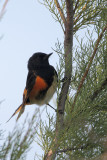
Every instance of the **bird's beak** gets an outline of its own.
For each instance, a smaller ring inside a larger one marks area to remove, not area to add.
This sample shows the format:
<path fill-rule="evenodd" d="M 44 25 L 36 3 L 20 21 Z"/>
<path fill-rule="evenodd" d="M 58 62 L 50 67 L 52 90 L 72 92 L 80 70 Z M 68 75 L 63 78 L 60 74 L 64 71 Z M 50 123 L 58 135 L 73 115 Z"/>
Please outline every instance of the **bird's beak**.
<path fill-rule="evenodd" d="M 45 58 L 47 59 L 54 53 L 49 53 L 51 54 L 47 54 Z"/>
<path fill-rule="evenodd" d="M 51 53 L 47 55 L 48 59 L 53 53 Z"/>

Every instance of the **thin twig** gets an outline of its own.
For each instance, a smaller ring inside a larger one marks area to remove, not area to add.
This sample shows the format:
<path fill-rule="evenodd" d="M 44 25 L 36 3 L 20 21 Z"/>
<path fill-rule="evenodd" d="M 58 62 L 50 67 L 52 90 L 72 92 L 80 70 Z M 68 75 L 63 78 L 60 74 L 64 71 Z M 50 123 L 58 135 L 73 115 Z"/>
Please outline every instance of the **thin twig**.
<path fill-rule="evenodd" d="M 69 147 L 65 149 L 59 150 L 58 149 L 58 153 L 63 153 L 75 150 L 81 150 L 85 149 L 91 145 L 88 143 L 86 145 L 78 147 Z M 96 144 L 93 144 L 93 148 L 95 145 Z"/>
<path fill-rule="evenodd" d="M 6 6 L 8 2 L 8 0 L 5 0 L 5 1 L 3 5 L 2 9 L 0 13 L 0 19 L 1 19 L 4 13 Z"/>
<path fill-rule="evenodd" d="M 65 27 L 66 24 L 66 20 L 62 9 L 61 8 L 59 3 L 58 0 L 54 0 L 55 3 L 61 17 L 63 21 Z"/>
<path fill-rule="evenodd" d="M 73 10 L 75 14 L 75 12 L 76 11 L 79 1 L 80 0 L 77 0 L 74 10 Z"/>
<path fill-rule="evenodd" d="M 87 5 L 89 2 L 89 0 L 88 0 L 84 6 L 83 7 L 77 18 L 74 20 L 74 24 L 76 24 L 76 23 L 85 9 L 86 9 Z"/>
<path fill-rule="evenodd" d="M 71 112 L 73 111 L 74 107 L 75 104 L 79 93 L 81 88 L 82 88 L 84 82 L 90 68 L 94 57 L 98 48 L 99 42 L 101 41 L 103 34 L 106 30 L 107 28 L 107 23 L 106 25 L 103 29 L 96 42 L 96 44 L 92 55 L 89 62 L 88 67 L 87 67 L 83 76 L 80 82 L 77 92 L 75 96 L 74 101 L 72 105 Z"/>
<path fill-rule="evenodd" d="M 1 103 L 5 101 L 5 99 L 4 99 L 0 101 L 0 106 L 1 104 Z"/>
<path fill-rule="evenodd" d="M 47 105 L 53 109 L 54 109 L 55 113 L 56 112 L 58 111 L 48 103 Z"/>
<path fill-rule="evenodd" d="M 104 89 L 107 84 L 107 77 L 103 82 L 99 88 L 98 87 L 90 98 L 92 101 L 95 99 L 100 92 L 101 91 Z"/>

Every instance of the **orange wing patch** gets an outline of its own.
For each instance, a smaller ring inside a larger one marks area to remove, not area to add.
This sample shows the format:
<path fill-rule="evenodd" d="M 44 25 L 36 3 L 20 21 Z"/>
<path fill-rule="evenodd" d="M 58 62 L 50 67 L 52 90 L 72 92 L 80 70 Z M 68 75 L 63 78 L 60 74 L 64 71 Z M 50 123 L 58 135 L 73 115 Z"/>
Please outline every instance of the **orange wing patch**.
<path fill-rule="evenodd" d="M 28 95 L 27 90 L 25 87 L 23 95 L 23 99 L 24 105 L 26 102 L 25 103 L 26 100 Z"/>
<path fill-rule="evenodd" d="M 36 79 L 35 84 L 32 90 L 29 95 L 30 96 L 32 97 L 37 95 L 39 91 L 46 89 L 48 86 L 46 82 L 45 83 L 45 79 L 44 81 L 41 77 L 37 76 Z"/>
<path fill-rule="evenodd" d="M 25 87 L 23 95 L 26 97 L 27 95 L 27 89 Z"/>

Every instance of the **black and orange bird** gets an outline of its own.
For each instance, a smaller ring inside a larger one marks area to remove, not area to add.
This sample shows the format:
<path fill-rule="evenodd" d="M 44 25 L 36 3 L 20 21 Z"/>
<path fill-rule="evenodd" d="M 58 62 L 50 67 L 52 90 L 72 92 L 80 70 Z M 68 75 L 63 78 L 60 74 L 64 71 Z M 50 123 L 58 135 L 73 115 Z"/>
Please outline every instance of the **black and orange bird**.
<path fill-rule="evenodd" d="M 21 116 L 25 109 L 26 104 L 27 105 L 36 104 L 40 106 L 46 104 L 50 103 L 49 102 L 56 90 L 58 78 L 57 73 L 53 66 L 49 64 L 49 58 L 52 54 L 53 53 L 47 54 L 39 52 L 37 52 L 32 55 L 28 61 L 28 73 L 26 82 L 26 86 L 24 90 L 23 96 L 23 100 L 21 105 L 18 107 L 14 113 L 7 122 L 16 114 L 19 112 L 17 119 L 18 120 L 20 116 Z"/>

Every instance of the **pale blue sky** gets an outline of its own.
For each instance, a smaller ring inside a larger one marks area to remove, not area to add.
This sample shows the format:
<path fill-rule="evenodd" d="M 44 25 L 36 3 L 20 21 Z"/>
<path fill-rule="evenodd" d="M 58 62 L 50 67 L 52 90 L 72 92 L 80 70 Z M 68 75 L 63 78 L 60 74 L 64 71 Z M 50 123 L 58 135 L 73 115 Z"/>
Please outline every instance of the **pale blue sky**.
<path fill-rule="evenodd" d="M 0 100 L 5 99 L 0 108 L 1 108 L 2 112 L 3 119 L 0 118 L 0 122 L 3 122 L 7 120 L 7 117 L 9 117 L 21 102 L 22 98 L 23 91 L 25 86 L 27 74 L 27 62 L 30 56 L 35 52 L 41 51 L 42 52 L 48 53 L 53 52 L 52 48 L 50 47 L 54 47 L 57 38 L 61 39 L 63 36 L 62 32 L 59 25 L 54 21 L 51 15 L 47 9 L 36 0 L 35 1 L 25 0 L 10 0 L 6 8 L 6 12 L 3 18 L 0 23 L 0 35 L 4 35 L 1 41 L 0 42 L 0 74 L 1 72 L 0 87 L 1 90 L 0 95 Z M 56 66 L 57 60 L 57 56 L 55 52 L 54 53 L 50 59 L 50 63 L 55 66 Z M 9 112 L 7 114 L 6 112 L 8 108 Z"/>
<path fill-rule="evenodd" d="M 1 21 L 0 22 L 0 36 L 4 35 L 0 43 L 0 101 L 4 99 L 6 100 L 0 105 L 0 123 L 2 128 L 7 131 L 11 131 L 14 126 L 15 122 L 17 116 L 10 120 L 10 122 L 6 124 L 5 123 L 13 113 L 20 104 L 21 104 L 22 100 L 23 91 L 26 83 L 27 71 L 27 62 L 30 56 L 35 52 L 41 51 L 47 53 L 53 52 L 52 47 L 54 47 L 57 40 L 57 38 L 63 42 L 63 34 L 59 24 L 55 22 L 48 10 L 36 0 L 10 0 L 6 7 L 6 12 Z M 19 120 L 19 124 L 23 123 L 24 119 L 29 111 L 29 117 L 32 117 L 34 111 L 37 106 L 33 104 L 30 108 L 26 106 L 26 110 L 22 116 Z M 55 52 L 50 58 L 50 62 L 55 68 L 58 61 L 58 58 Z M 40 147 L 35 147 L 32 152 L 28 155 L 33 158 L 34 154 L 34 151 L 41 153 Z M 0 1 L 0 10 L 4 1 L 4 0 Z M 45 113 L 43 113 L 41 117 L 45 119 Z M 55 112 L 51 109 L 49 109 L 49 112 Z M 54 100 L 55 102 L 55 97 Z"/>
<path fill-rule="evenodd" d="M 21 104 L 22 100 L 23 91 L 26 83 L 27 71 L 27 62 L 30 56 L 35 52 L 41 51 L 47 53 L 53 52 L 52 47 L 54 48 L 56 41 L 57 43 L 57 37 L 63 43 L 63 33 L 59 24 L 55 22 L 50 13 L 47 9 L 36 0 L 10 0 L 6 8 L 6 12 L 4 16 L 0 22 L 0 36 L 4 35 L 0 43 L 0 101 L 4 99 L 6 100 L 0 105 L 0 121 L 1 127 L 7 131 L 11 131 L 14 125 L 17 116 L 14 117 L 9 123 L 5 124 L 5 123 L 10 117 L 19 105 Z M 26 110 L 20 119 L 18 123 L 21 124 L 25 118 L 28 112 L 31 118 L 35 109 L 36 105 L 32 105 L 30 108 L 26 106 Z M 50 59 L 50 63 L 55 67 L 58 62 L 58 55 L 54 52 Z M 33 158 L 34 151 L 41 153 L 40 147 L 35 147 L 29 156 Z M 0 0 L 0 10 L 4 1 L 4 0 Z M 85 34 L 82 31 L 78 34 L 82 37 Z M 46 113 L 42 113 L 42 118 L 46 119 L 45 114 Z M 49 112 L 54 113 L 54 111 L 49 108 Z M 55 101 L 55 95 L 51 102 Z"/>

